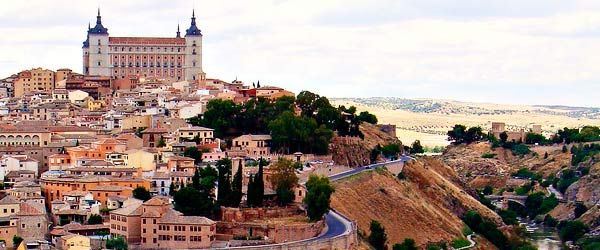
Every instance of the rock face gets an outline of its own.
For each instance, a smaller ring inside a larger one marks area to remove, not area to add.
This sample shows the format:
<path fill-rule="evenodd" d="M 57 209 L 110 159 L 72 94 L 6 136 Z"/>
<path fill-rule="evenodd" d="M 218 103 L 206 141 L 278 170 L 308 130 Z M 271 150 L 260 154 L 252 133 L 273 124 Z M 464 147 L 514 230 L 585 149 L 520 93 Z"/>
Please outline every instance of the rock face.
<path fill-rule="evenodd" d="M 582 202 L 588 206 L 600 204 L 600 163 L 596 163 L 591 167 L 588 175 L 584 176 L 579 180 L 571 185 L 565 192 L 565 198 L 570 201 L 578 201 Z"/>
<path fill-rule="evenodd" d="M 571 153 L 561 153 L 561 146 L 541 146 L 530 148 L 537 154 L 530 154 L 522 157 L 516 156 L 509 150 L 500 147 L 492 149 L 488 142 L 481 142 L 468 145 L 449 146 L 440 158 L 447 164 L 454 168 L 461 177 L 475 188 L 481 188 L 486 185 L 490 185 L 499 188 L 505 186 L 509 180 L 510 174 L 515 172 L 519 169 L 524 167 L 536 172 L 540 173 L 545 177 L 560 171 L 562 167 L 570 165 Z M 493 154 L 493 158 L 484 158 L 483 154 Z M 544 159 L 544 153 L 548 153 L 548 158 Z"/>
<path fill-rule="evenodd" d="M 332 207 L 357 222 L 359 231 L 365 235 L 369 234 L 369 225 L 372 220 L 377 220 L 385 227 L 390 246 L 407 238 L 412 238 L 416 240 L 417 244 L 423 246 L 430 242 L 449 241 L 462 237 L 462 231 L 464 224 L 460 218 L 467 210 L 477 210 L 481 214 L 501 224 L 501 219 L 492 211 L 480 203 L 467 192 L 453 169 L 436 160 L 429 158 L 425 158 L 418 161 L 405 164 L 403 172 L 407 178 L 400 180 L 385 170 L 379 170 L 367 172 L 335 182 L 336 190 L 332 197 Z"/>
<path fill-rule="evenodd" d="M 332 155 L 333 160 L 338 164 L 353 167 L 366 165 L 370 163 L 370 158 L 371 150 L 378 144 L 382 146 L 392 143 L 397 143 L 401 145 L 401 142 L 391 133 L 386 132 L 379 127 L 379 126 L 367 123 L 361 123 L 360 129 L 364 136 L 364 140 L 358 137 L 334 137 L 330 146 L 329 151 Z"/>

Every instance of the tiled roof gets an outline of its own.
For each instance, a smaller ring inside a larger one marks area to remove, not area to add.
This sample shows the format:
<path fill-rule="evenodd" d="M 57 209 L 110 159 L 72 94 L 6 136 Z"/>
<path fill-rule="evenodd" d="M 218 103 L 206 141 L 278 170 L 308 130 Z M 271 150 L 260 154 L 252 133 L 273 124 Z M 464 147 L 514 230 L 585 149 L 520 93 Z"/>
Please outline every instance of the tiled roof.
<path fill-rule="evenodd" d="M 109 213 L 114 214 L 129 216 L 132 215 L 138 215 L 138 216 L 142 214 L 142 204 L 132 204 L 132 205 L 124 207 L 114 210 Z"/>
<path fill-rule="evenodd" d="M 4 197 L 5 198 L 0 199 L 0 204 L 4 205 L 7 204 L 17 204 L 21 203 L 12 197 L 13 196 L 8 195 Z"/>
<path fill-rule="evenodd" d="M 23 202 L 25 203 L 20 203 L 20 211 L 16 214 L 19 216 L 30 216 L 41 215 L 45 215 L 45 209 L 42 204 L 37 203 Z M 38 205 L 40 205 L 43 207 L 38 207 Z"/>
<path fill-rule="evenodd" d="M 158 221 L 159 223 L 170 224 L 192 224 L 211 225 L 216 223 L 214 221 L 202 216 L 183 216 L 182 213 L 178 212 L 171 208 L 169 208 L 161 217 Z"/>
<path fill-rule="evenodd" d="M 177 38 L 157 37 L 109 37 L 109 41 L 111 45 L 120 44 L 149 45 L 160 44 L 181 45 L 185 45 L 185 38 Z"/>

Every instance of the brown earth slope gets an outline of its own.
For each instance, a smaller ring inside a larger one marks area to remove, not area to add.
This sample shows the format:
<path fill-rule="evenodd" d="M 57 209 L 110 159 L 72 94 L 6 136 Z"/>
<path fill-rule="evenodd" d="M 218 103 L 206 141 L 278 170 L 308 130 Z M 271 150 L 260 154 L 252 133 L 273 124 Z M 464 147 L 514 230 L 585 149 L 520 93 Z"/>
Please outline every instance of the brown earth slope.
<path fill-rule="evenodd" d="M 501 219 L 492 211 L 480 203 L 466 192 L 454 170 L 438 161 L 430 158 L 425 158 L 418 161 L 406 164 L 403 171 L 407 179 L 400 180 L 385 170 L 367 172 L 341 180 L 335 183 L 336 191 L 332 197 L 332 207 L 357 222 L 359 230 L 367 236 L 369 232 L 369 225 L 372 219 L 382 223 L 386 230 L 390 245 L 400 242 L 406 238 L 414 238 L 418 245 L 422 246 L 429 242 L 449 241 L 462 237 L 462 231 L 464 224 L 459 217 L 468 210 L 475 210 L 501 224 Z M 491 249 L 488 242 L 483 244 L 481 249 Z"/>
<path fill-rule="evenodd" d="M 394 136 L 383 131 L 376 125 L 366 123 L 362 123 L 359 128 L 365 137 L 362 139 L 358 137 L 340 137 L 338 136 L 334 137 L 330 146 L 329 151 L 332 155 L 333 160 L 340 165 L 355 167 L 370 164 L 370 154 L 372 149 L 378 144 L 382 146 L 392 143 L 397 143 L 401 145 L 401 142 Z"/>

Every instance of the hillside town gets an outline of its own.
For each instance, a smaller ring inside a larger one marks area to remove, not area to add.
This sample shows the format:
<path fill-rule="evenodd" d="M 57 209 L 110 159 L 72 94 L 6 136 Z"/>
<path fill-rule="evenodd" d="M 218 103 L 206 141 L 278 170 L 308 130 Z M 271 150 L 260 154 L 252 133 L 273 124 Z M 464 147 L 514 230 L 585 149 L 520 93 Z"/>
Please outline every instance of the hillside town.
<path fill-rule="evenodd" d="M 350 169 L 334 163 L 327 146 L 334 135 L 358 141 L 359 126 L 363 120 L 376 124 L 375 118 L 364 111 L 359 118 L 355 110 L 334 108 L 322 97 L 306 91 L 298 95 L 282 88 L 258 82 L 246 83 L 237 79 L 230 81 L 207 77 L 202 68 L 202 35 L 193 12 L 189 27 L 182 36 L 178 26 L 175 38 L 145 37 L 110 37 L 98 10 L 95 27 L 89 26 L 83 46 L 83 73 L 65 68 L 54 70 L 39 68 L 26 69 L 0 81 L 0 178 L 4 190 L 0 192 L 0 240 L 4 249 L 187 249 L 243 247 L 263 249 L 274 244 L 308 241 L 294 247 L 300 249 L 325 245 L 350 248 L 357 243 L 351 220 L 335 217 L 347 225 L 337 229 L 327 225 L 325 218 L 329 208 L 329 198 L 323 200 L 320 195 L 330 196 L 333 191 L 327 179 L 310 174 L 316 172 L 328 175 Z M 376 131 L 393 136 L 393 125 L 387 132 L 376 126 Z M 335 230 L 339 231 L 319 240 L 319 236 Z M 323 116 L 316 123 L 316 115 L 325 113 L 331 117 Z M 307 133 L 293 137 L 298 130 Z M 322 102 L 309 107 L 305 104 Z M 288 126 L 296 122 L 298 128 Z"/>
<path fill-rule="evenodd" d="M 420 120 L 417 127 L 396 127 L 379 108 L 366 109 L 352 105 L 337 105 L 324 96 L 306 90 L 296 93 L 263 80 L 221 79 L 203 71 L 203 35 L 192 9 L 188 28 L 173 27 L 172 37 L 110 36 L 99 9 L 93 23 L 88 24 L 81 48 L 82 69 L 32 67 L 0 79 L 0 249 L 57 249 L 62 250 L 113 249 L 257 249 L 277 250 L 324 249 L 428 250 L 501 249 L 599 249 L 600 225 L 600 128 L 595 123 L 597 108 L 566 108 L 565 115 L 583 119 L 577 126 L 560 128 L 523 117 L 523 121 L 500 120 L 471 121 L 454 115 L 529 114 L 529 110 L 490 109 L 425 100 L 370 98 L 354 102 L 426 114 L 426 120 L 435 120 L 433 115 L 452 116 L 452 120 L 439 126 Z M 403 130 L 443 136 L 443 147 L 425 148 L 419 139 L 404 144 L 396 133 Z M 544 107 L 544 113 L 558 112 Z"/>

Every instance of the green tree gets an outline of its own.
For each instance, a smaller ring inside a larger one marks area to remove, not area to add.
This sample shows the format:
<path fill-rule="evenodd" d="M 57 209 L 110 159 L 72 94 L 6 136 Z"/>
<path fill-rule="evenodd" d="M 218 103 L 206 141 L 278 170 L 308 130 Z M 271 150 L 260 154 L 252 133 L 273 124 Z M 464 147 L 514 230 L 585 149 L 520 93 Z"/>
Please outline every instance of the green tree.
<path fill-rule="evenodd" d="M 106 241 L 106 247 L 107 249 L 122 250 L 127 250 L 128 248 L 127 242 L 126 242 L 124 238 L 120 236 L 116 236 Z"/>
<path fill-rule="evenodd" d="M 169 187 L 169 196 L 174 196 L 174 195 L 176 192 L 176 188 L 174 182 L 171 182 L 170 186 Z"/>
<path fill-rule="evenodd" d="M 214 129 L 214 137 L 221 138 L 234 135 L 230 131 L 238 128 L 239 115 L 241 112 L 242 107 L 230 100 L 214 99 L 209 101 L 207 105 L 206 110 L 201 117 L 189 119 L 188 122 L 194 125 L 208 127 Z"/>
<path fill-rule="evenodd" d="M 559 223 L 559 235 L 563 242 L 564 241 L 576 241 L 582 237 L 589 229 L 585 224 L 580 221 L 567 221 Z"/>
<path fill-rule="evenodd" d="M 293 188 L 297 186 L 299 179 L 295 173 L 296 169 L 295 163 L 288 159 L 280 157 L 270 168 L 271 172 L 271 175 L 269 175 L 268 180 L 275 189 L 277 193 L 278 197 L 277 198 L 280 205 L 286 205 L 294 201 L 294 195 Z"/>
<path fill-rule="evenodd" d="M 410 238 L 405 238 L 403 242 L 394 244 L 392 249 L 395 250 L 417 250 L 416 243 L 414 239 Z"/>
<path fill-rule="evenodd" d="M 133 195 L 133 197 L 140 200 L 145 201 L 149 200 L 151 198 L 151 194 L 150 193 L 145 187 L 141 186 L 140 186 L 138 187 L 137 187 L 132 191 Z"/>
<path fill-rule="evenodd" d="M 412 143 L 410 153 L 413 154 L 423 153 L 425 152 L 423 147 L 420 142 L 420 140 L 416 140 Z"/>
<path fill-rule="evenodd" d="M 482 140 L 485 136 L 482 131 L 481 127 L 472 127 L 467 129 L 465 125 L 456 124 L 452 130 L 448 131 L 447 136 L 448 134 L 448 140 L 457 145 L 459 144 L 466 143 L 468 144 L 474 142 Z"/>
<path fill-rule="evenodd" d="M 97 214 L 92 214 L 88 219 L 87 224 L 93 225 L 96 224 L 102 224 L 103 222 L 102 216 L 101 216 Z"/>
<path fill-rule="evenodd" d="M 216 162 L 218 173 L 218 193 L 217 200 L 220 205 L 227 206 L 231 206 L 231 195 L 232 191 L 231 186 L 231 168 L 232 164 L 230 158 L 224 158 Z"/>
<path fill-rule="evenodd" d="M 483 194 L 486 195 L 491 195 L 493 192 L 493 187 L 489 185 L 486 185 L 482 191 Z"/>
<path fill-rule="evenodd" d="M 574 212 L 575 218 L 578 218 L 586 212 L 587 212 L 588 208 L 582 203 L 576 203 L 576 208 L 575 206 Z"/>
<path fill-rule="evenodd" d="M 248 205 L 254 207 L 258 207 L 262 206 L 264 197 L 264 184 L 263 167 L 267 163 L 261 158 L 258 162 L 258 171 L 253 177 L 253 185 L 248 187 L 248 191 L 247 200 Z"/>
<path fill-rule="evenodd" d="M 502 132 L 501 134 L 500 132 L 499 138 L 500 136 L 500 141 L 502 144 L 506 144 L 508 139 L 508 134 L 506 132 Z"/>
<path fill-rule="evenodd" d="M 12 239 L 13 243 L 13 247 L 16 248 L 20 245 L 23 240 L 23 238 L 17 235 L 14 235 Z"/>
<path fill-rule="evenodd" d="M 378 120 L 376 116 L 373 114 L 368 113 L 370 112 L 364 111 L 362 113 L 361 111 L 358 117 L 358 118 L 360 121 L 369 123 L 373 124 L 377 124 Z"/>
<path fill-rule="evenodd" d="M 194 159 L 195 164 L 202 162 L 202 153 L 197 147 L 193 146 L 191 147 L 187 147 L 184 151 L 184 155 L 185 157 L 189 157 Z"/>
<path fill-rule="evenodd" d="M 174 198 L 173 196 L 175 210 L 180 212 L 187 216 L 204 216 L 209 217 L 213 215 L 218 208 L 214 203 L 212 198 L 208 192 L 202 191 L 197 190 L 191 187 L 183 187 L 175 193 Z"/>
<path fill-rule="evenodd" d="M 200 179 L 200 191 L 212 195 L 215 188 L 215 183 L 218 179 L 218 171 L 214 168 L 209 165 L 205 166 L 207 167 L 202 168 L 201 167 L 199 171 Z"/>
<path fill-rule="evenodd" d="M 390 144 L 383 146 L 381 150 L 383 155 L 387 158 L 392 159 L 397 159 L 399 153 L 402 152 L 401 145 L 399 144 L 394 143 Z"/>
<path fill-rule="evenodd" d="M 378 221 L 372 220 L 370 224 L 370 234 L 368 238 L 368 242 L 377 250 L 386 250 L 387 235 L 383 226 Z"/>
<path fill-rule="evenodd" d="M 235 207 L 239 206 L 240 203 L 242 198 L 242 180 L 243 176 L 242 169 L 242 161 L 240 158 L 238 165 L 238 167 L 236 173 L 233 178 L 232 185 L 232 192 L 231 197 L 230 206 Z"/>
<path fill-rule="evenodd" d="M 307 189 L 307 193 L 304 199 L 304 203 L 306 204 L 307 208 L 307 212 L 309 217 L 311 221 L 316 221 L 321 219 L 323 215 L 329 211 L 330 207 L 330 199 L 331 195 L 335 190 L 333 186 L 331 185 L 328 177 L 322 177 L 315 175 L 311 175 L 306 185 Z"/>
<path fill-rule="evenodd" d="M 166 143 L 163 137 L 161 136 L 158 142 L 157 143 L 157 147 L 165 147 L 166 145 Z"/>
<path fill-rule="evenodd" d="M 371 151 L 370 155 L 370 159 L 371 163 L 376 163 L 377 160 L 380 154 L 381 156 L 382 152 L 382 148 L 380 144 L 377 144 Z"/>
<path fill-rule="evenodd" d="M 195 167 L 194 174 L 192 177 L 192 187 L 197 190 L 199 190 L 201 189 L 200 184 L 200 176 L 199 171 L 197 167 Z"/>

